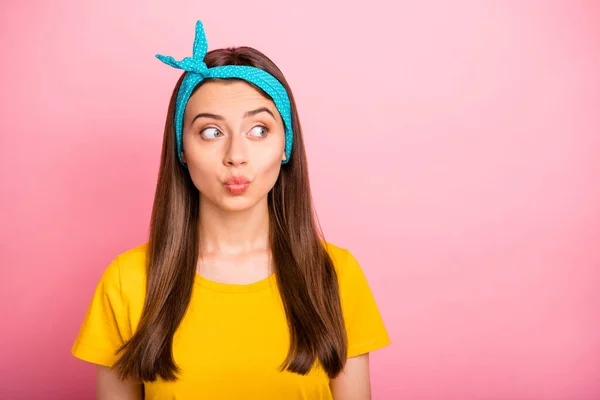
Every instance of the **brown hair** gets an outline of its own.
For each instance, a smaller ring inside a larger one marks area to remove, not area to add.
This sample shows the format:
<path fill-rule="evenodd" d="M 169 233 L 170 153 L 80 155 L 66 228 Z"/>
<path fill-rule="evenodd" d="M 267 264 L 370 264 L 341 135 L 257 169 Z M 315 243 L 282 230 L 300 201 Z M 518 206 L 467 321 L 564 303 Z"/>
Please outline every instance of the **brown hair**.
<path fill-rule="evenodd" d="M 265 70 L 279 80 L 288 92 L 291 104 L 294 139 L 292 156 L 282 168 L 279 176 L 268 197 L 270 241 L 277 283 L 286 314 L 290 335 L 290 348 L 286 359 L 282 361 L 281 369 L 306 375 L 318 361 L 331 379 L 337 376 L 345 365 L 347 353 L 347 340 L 341 308 L 337 276 L 333 263 L 327 252 L 312 202 L 304 143 L 296 105 L 290 88 L 280 69 L 265 55 L 249 46 L 209 51 L 204 60 L 208 67 L 228 65 L 247 65 Z M 180 369 L 175 363 L 172 353 L 173 336 L 184 316 L 190 301 L 199 253 L 198 230 L 199 194 L 188 173 L 179 162 L 176 153 L 174 126 L 175 100 L 185 72 L 176 84 L 169 104 L 164 134 L 160 167 L 152 212 L 148 246 L 146 298 L 138 328 L 132 338 L 118 350 L 123 353 L 113 367 L 121 378 L 139 381 L 176 380 Z"/>

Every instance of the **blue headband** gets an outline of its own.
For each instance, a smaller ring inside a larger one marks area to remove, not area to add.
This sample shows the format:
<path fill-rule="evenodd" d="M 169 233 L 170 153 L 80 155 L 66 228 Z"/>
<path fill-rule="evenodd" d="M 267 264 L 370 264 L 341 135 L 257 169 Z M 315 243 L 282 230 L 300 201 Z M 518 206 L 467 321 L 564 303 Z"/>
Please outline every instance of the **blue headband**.
<path fill-rule="evenodd" d="M 269 73 L 261 69 L 249 66 L 243 66 L 231 65 L 208 68 L 203 60 L 208 50 L 208 46 L 202 22 L 197 20 L 192 58 L 187 57 L 180 61 L 176 61 L 173 57 L 157 54 L 156 57 L 164 63 L 173 67 L 187 71 L 177 94 L 175 116 L 175 130 L 178 160 L 185 166 L 181 155 L 183 147 L 182 143 L 183 121 L 185 108 L 193 90 L 202 80 L 210 78 L 236 78 L 244 80 L 258 86 L 271 97 L 283 120 L 285 127 L 285 148 L 286 160 L 281 163 L 286 164 L 290 158 L 292 148 L 293 136 L 290 101 L 287 92 L 281 83 Z"/>

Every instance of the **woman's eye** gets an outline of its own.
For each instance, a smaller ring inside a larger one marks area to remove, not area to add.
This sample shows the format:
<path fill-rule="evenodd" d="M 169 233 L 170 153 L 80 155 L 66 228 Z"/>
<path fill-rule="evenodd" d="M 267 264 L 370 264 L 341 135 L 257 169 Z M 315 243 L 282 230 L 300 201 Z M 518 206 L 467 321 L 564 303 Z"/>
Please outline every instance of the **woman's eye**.
<path fill-rule="evenodd" d="M 263 137 L 267 136 L 268 130 L 266 127 L 262 126 L 259 125 L 259 126 L 254 127 L 250 132 L 252 136 Z"/>
<path fill-rule="evenodd" d="M 217 137 L 221 134 L 223 134 L 216 128 L 209 127 L 211 128 L 207 128 L 202 131 L 201 130 L 201 135 L 206 138 L 209 139 L 213 139 Z"/>

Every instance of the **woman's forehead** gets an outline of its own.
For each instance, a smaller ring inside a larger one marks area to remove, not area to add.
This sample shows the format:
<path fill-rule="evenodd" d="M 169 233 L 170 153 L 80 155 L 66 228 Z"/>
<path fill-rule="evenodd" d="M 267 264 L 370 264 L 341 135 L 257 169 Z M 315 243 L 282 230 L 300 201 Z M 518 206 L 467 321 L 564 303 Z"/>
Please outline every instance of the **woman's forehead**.
<path fill-rule="evenodd" d="M 240 80 L 219 80 L 207 82 L 200 86 L 190 98 L 188 105 L 193 105 L 199 107 L 219 107 L 217 108 L 251 105 L 270 106 L 275 109 L 273 101 L 250 84 Z"/>
<path fill-rule="evenodd" d="M 238 80 L 216 80 L 206 82 L 200 86 L 190 98 L 186 107 L 184 119 L 188 121 L 199 113 L 205 113 L 217 115 L 225 119 L 237 119 L 246 115 L 254 110 L 267 108 L 275 118 L 277 122 L 283 123 L 274 102 L 267 96 L 248 83 Z"/>

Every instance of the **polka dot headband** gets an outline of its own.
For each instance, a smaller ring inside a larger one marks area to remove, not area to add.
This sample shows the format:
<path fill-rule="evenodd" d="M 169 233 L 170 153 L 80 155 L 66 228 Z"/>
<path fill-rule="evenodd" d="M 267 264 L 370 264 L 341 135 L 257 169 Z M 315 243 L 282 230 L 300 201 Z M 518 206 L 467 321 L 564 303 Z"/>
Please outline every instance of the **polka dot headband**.
<path fill-rule="evenodd" d="M 187 57 L 180 61 L 176 61 L 173 57 L 157 54 L 156 57 L 164 63 L 173 67 L 187 71 L 177 95 L 175 115 L 175 129 L 177 152 L 180 163 L 185 166 L 182 157 L 182 139 L 184 111 L 193 90 L 202 80 L 210 78 L 236 78 L 244 80 L 258 86 L 271 97 L 283 120 L 285 127 L 285 148 L 286 160 L 282 161 L 282 165 L 288 162 L 291 154 L 293 138 L 292 124 L 290 100 L 284 87 L 277 79 L 267 72 L 261 69 L 249 66 L 238 66 L 231 65 L 208 68 L 203 60 L 208 50 L 208 46 L 202 22 L 197 20 L 192 58 Z"/>

